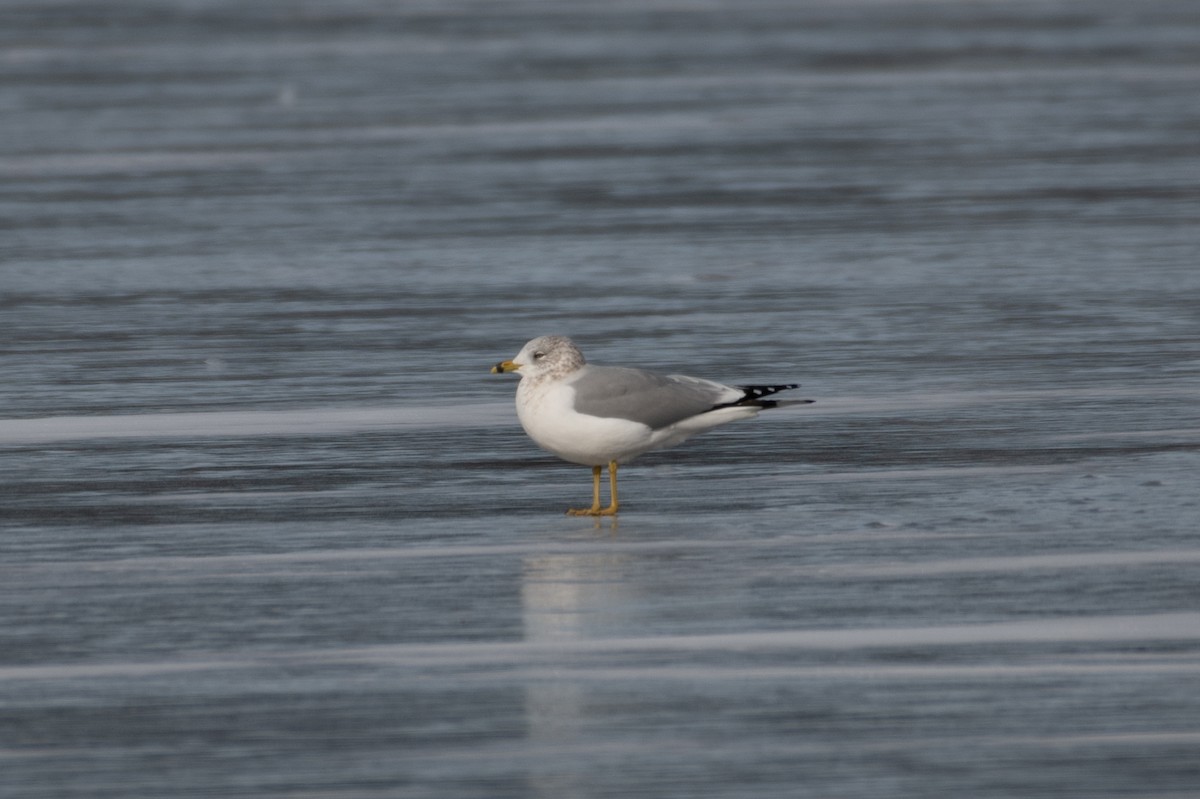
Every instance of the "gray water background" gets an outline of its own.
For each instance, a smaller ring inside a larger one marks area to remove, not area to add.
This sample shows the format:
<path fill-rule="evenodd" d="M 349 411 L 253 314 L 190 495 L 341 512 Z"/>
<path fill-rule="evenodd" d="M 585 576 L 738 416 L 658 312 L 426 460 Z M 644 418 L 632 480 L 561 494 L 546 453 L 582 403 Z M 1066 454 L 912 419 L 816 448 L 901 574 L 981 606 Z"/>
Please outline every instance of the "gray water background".
<path fill-rule="evenodd" d="M 1179 797 L 1200 795 L 1200 503 L 1200 5 L 1180 2 L 497 2 L 46 2 L 0 3 L 0 795 L 7 797 Z M 538 452 L 515 423 L 512 382 L 486 370 L 547 331 L 574 335 L 590 358 L 736 381 L 799 381 L 817 404 L 730 426 L 626 467 L 618 522 L 562 517 L 589 497 L 588 471 Z"/>

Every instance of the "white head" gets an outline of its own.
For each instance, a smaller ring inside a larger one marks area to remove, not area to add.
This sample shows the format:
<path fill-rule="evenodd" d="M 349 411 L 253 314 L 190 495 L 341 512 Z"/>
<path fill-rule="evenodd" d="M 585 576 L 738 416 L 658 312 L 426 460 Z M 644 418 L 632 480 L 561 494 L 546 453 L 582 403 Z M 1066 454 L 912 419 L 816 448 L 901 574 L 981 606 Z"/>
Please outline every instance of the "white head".
<path fill-rule="evenodd" d="M 492 373 L 518 372 L 522 377 L 537 377 L 548 375 L 556 378 L 564 376 L 580 368 L 586 363 L 581 352 L 568 337 L 556 335 L 549 335 L 536 338 L 528 342 L 512 360 L 501 362 L 492 368 Z"/>

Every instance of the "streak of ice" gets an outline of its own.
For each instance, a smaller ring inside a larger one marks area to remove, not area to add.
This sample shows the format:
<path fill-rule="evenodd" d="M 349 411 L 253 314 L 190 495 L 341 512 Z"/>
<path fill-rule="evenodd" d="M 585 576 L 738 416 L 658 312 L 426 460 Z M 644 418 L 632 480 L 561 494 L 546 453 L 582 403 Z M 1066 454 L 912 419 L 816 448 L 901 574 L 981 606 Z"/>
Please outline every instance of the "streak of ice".
<path fill-rule="evenodd" d="M 426 643 L 321 649 L 305 649 L 238 657 L 215 657 L 151 662 L 120 662 L 0 667 L 0 680 L 48 680 L 105 677 L 136 677 L 217 670 L 274 668 L 318 664 L 371 664 L 393 667 L 429 667 L 514 666 L 579 657 L 645 654 L 780 653 L 808 651 L 950 647 L 1021 643 L 1060 644 L 1200 641 L 1200 613 L 1184 612 L 1141 615 L 1048 618 L 1028 621 L 903 628 L 764 630 L 739 633 L 600 638 L 578 640 Z"/>
<path fill-rule="evenodd" d="M 389 430 L 411 428 L 470 427 L 496 425 L 513 415 L 508 403 L 408 407 L 312 409 L 302 410 L 201 412 L 91 416 L 71 416 L 0 420 L 0 444 L 28 444 L 75 440 L 122 438 L 254 437 L 330 435 L 376 430 Z"/>

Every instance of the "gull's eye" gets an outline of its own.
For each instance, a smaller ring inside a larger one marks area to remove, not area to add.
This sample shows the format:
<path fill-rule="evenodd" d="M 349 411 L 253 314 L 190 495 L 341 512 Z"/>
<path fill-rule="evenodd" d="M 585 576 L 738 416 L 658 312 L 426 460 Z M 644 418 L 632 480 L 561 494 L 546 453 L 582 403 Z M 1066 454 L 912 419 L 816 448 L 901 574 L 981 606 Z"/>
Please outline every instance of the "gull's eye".
<path fill-rule="evenodd" d="M 533 355 L 533 360 L 539 360 L 545 357 L 545 352 L 540 351 L 536 351 Z"/>

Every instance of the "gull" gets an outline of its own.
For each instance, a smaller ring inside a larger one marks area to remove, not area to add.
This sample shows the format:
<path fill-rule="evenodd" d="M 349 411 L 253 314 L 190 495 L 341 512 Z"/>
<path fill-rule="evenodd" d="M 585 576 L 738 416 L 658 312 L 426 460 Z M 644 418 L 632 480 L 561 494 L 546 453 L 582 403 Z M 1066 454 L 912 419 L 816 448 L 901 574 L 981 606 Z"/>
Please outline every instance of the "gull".
<path fill-rule="evenodd" d="M 698 433 L 739 419 L 752 418 L 762 410 L 793 404 L 807 404 L 813 400 L 782 401 L 765 398 L 778 392 L 798 388 L 798 384 L 732 386 L 695 377 L 661 374 L 637 368 L 589 365 L 578 347 L 566 336 L 550 335 L 529 340 L 514 358 L 494 365 L 492 374 L 517 373 L 521 378 L 516 391 L 516 412 L 525 431 L 537 445 L 564 460 L 593 468 L 593 501 L 591 507 L 567 510 L 569 516 L 610 516 L 618 513 L 617 468 L 646 451 L 674 446 Z M 601 508 L 601 475 L 605 465 L 609 469 L 610 505 Z"/>

